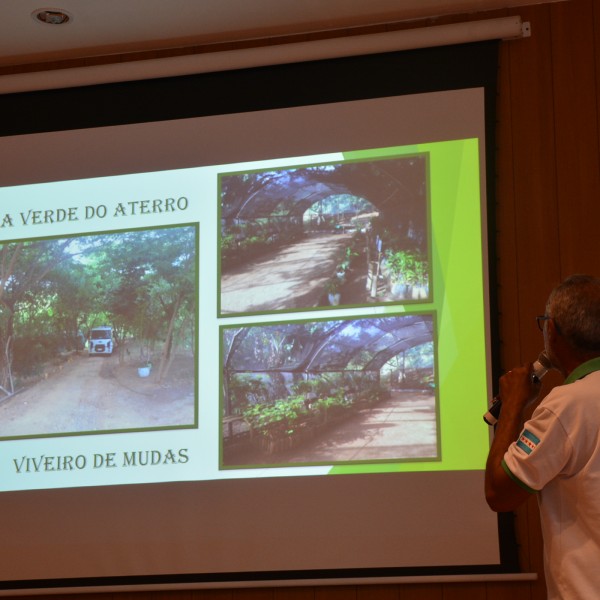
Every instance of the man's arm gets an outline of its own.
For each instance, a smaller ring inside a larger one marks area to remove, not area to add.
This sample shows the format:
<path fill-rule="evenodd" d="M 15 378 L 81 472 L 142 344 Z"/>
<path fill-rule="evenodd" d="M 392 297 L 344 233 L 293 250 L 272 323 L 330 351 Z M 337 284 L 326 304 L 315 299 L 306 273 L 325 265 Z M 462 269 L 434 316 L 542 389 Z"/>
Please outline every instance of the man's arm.
<path fill-rule="evenodd" d="M 530 492 L 520 485 L 509 476 L 502 465 L 503 458 L 510 445 L 518 438 L 522 424 L 522 414 L 526 405 L 538 396 L 541 384 L 532 382 L 531 373 L 531 365 L 516 368 L 502 376 L 500 380 L 500 396 L 502 400 L 502 406 L 486 465 L 485 482 L 485 490 L 486 500 L 491 509 L 497 512 L 505 512 L 513 510 L 524 502 L 529 497 Z"/>

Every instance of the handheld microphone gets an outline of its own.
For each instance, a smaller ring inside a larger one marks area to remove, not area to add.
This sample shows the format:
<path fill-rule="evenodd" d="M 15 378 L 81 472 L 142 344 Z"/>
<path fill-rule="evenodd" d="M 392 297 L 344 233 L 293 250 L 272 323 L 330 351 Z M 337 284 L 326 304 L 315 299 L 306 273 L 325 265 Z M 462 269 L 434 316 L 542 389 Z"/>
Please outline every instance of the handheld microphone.
<path fill-rule="evenodd" d="M 537 384 L 552 367 L 552 365 L 548 357 L 545 352 L 542 352 L 532 366 L 532 381 Z M 488 411 L 483 417 L 484 421 L 489 425 L 492 426 L 496 424 L 501 410 L 501 400 L 499 396 L 495 396 L 493 402 Z"/>

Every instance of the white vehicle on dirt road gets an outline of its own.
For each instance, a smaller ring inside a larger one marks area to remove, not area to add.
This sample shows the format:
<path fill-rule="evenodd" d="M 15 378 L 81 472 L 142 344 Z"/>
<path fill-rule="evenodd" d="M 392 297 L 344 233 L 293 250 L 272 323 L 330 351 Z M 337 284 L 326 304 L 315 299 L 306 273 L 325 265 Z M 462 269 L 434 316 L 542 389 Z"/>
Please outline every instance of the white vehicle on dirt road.
<path fill-rule="evenodd" d="M 112 327 L 106 326 L 102 326 L 91 329 L 88 341 L 88 356 L 97 355 L 111 355 L 114 349 L 114 342 L 113 338 Z"/>

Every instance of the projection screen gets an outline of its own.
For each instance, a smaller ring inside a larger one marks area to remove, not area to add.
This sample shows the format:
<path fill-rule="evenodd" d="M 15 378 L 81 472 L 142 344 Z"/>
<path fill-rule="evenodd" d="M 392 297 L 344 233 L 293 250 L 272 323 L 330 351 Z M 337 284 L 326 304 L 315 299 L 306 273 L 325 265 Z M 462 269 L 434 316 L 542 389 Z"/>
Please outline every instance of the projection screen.
<path fill-rule="evenodd" d="M 3 164 L 0 183 L 0 330 L 3 357 L 0 405 L 0 510 L 4 543 L 0 568 L 1 590 L 97 588 L 119 585 L 228 585 L 401 577 L 414 574 L 499 573 L 515 568 L 481 490 L 490 434 L 482 419 L 490 394 L 494 339 L 490 316 L 487 165 L 493 150 L 493 87 L 496 44 L 480 45 L 321 63 L 0 98 L 0 107 L 22 117 L 5 123 L 0 141 Z M 446 81 L 465 54 L 486 57 L 487 65 L 470 73 L 478 82 Z"/>

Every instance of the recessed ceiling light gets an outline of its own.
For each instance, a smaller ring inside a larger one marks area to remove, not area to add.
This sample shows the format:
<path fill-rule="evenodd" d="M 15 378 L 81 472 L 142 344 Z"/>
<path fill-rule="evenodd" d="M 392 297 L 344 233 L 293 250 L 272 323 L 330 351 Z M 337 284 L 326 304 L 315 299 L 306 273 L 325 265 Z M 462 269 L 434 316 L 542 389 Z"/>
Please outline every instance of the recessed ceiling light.
<path fill-rule="evenodd" d="M 45 24 L 54 25 L 61 25 L 70 22 L 72 19 L 71 15 L 61 9 L 48 9 L 38 9 L 32 13 L 32 17 L 37 21 Z"/>

